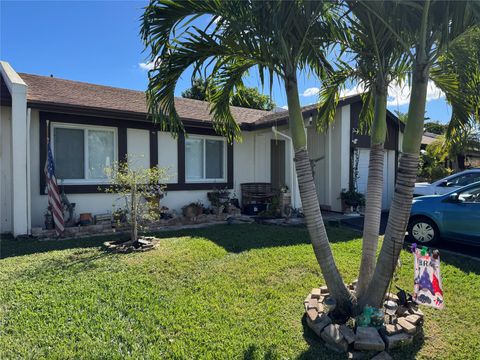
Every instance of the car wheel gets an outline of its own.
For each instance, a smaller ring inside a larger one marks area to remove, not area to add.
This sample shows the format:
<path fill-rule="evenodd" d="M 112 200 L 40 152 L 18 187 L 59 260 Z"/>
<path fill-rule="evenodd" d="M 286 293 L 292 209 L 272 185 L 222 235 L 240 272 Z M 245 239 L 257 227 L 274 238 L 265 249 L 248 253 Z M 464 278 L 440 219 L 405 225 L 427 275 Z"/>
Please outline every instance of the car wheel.
<path fill-rule="evenodd" d="M 407 229 L 408 233 L 408 237 L 410 241 L 415 242 L 422 244 L 433 244 L 439 241 L 439 231 L 435 223 L 431 220 L 427 218 L 419 217 L 420 218 L 415 218 L 410 221 Z"/>

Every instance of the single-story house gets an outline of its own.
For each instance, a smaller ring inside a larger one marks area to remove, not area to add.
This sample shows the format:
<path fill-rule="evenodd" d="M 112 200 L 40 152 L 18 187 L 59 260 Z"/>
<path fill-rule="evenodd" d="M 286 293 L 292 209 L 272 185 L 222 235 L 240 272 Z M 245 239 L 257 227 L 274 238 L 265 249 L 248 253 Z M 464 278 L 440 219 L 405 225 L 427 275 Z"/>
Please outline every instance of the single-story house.
<path fill-rule="evenodd" d="M 243 140 L 230 145 L 213 131 L 209 110 L 206 102 L 176 97 L 176 108 L 185 125 L 188 136 L 171 137 L 170 133 L 163 132 L 149 119 L 143 92 L 16 72 L 7 62 L 0 62 L 0 69 L 0 233 L 12 232 L 15 236 L 30 233 L 32 227 L 42 226 L 47 205 L 44 170 L 47 153 L 47 136 L 51 142 L 56 165 L 56 175 L 61 188 L 76 205 L 76 214 L 86 212 L 97 214 L 111 211 L 115 195 L 103 193 L 102 187 L 108 186 L 103 169 L 114 161 L 124 159 L 127 154 L 141 155 L 137 166 L 160 166 L 168 168 L 171 176 L 167 183 L 167 195 L 162 201 L 165 206 L 178 210 L 188 203 L 198 201 L 208 204 L 206 193 L 212 189 L 229 188 L 241 199 L 240 184 L 251 182 L 269 182 L 275 187 L 285 185 L 292 189 L 292 205 L 297 208 L 301 207 L 293 161 L 293 154 L 288 127 L 288 112 L 275 113 L 232 106 L 232 113 L 241 127 Z M 362 105 L 359 95 L 341 98 L 333 125 L 323 134 L 318 134 L 310 124 L 316 110 L 315 106 L 304 106 L 303 113 L 307 127 L 308 145 L 315 173 L 315 180 L 322 209 L 341 211 L 340 191 L 350 187 L 354 178 L 354 163 L 358 164 L 358 190 L 365 193 L 368 171 L 369 137 L 357 133 L 359 115 Z M 393 114 L 388 113 L 388 137 L 385 148 L 385 178 L 383 207 L 388 209 L 392 196 L 403 126 Z"/>

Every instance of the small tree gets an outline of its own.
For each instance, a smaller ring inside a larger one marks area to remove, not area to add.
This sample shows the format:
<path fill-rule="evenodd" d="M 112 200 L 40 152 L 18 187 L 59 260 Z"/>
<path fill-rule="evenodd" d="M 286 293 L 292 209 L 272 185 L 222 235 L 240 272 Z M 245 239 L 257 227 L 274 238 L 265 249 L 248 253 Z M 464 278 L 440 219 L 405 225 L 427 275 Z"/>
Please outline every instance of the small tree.
<path fill-rule="evenodd" d="M 131 226 L 131 241 L 135 244 L 138 240 L 138 229 L 142 222 L 151 221 L 158 219 L 158 212 L 155 207 L 159 208 L 159 200 L 164 194 L 166 186 L 162 183 L 168 179 L 167 170 L 159 167 L 143 168 L 136 166 L 133 160 L 123 162 L 115 162 L 113 166 L 105 169 L 106 173 L 110 180 L 111 184 L 104 192 L 118 195 L 118 199 L 125 200 L 127 215 L 127 220 Z M 152 206 L 152 199 L 154 202 L 157 198 L 157 206 Z"/>

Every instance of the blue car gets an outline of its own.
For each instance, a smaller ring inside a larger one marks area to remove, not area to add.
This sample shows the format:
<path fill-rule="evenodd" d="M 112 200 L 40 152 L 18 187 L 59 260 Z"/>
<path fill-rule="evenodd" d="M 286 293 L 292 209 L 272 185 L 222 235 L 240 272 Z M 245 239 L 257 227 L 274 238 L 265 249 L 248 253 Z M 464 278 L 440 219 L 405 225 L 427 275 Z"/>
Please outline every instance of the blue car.
<path fill-rule="evenodd" d="M 427 245 L 431 245 L 443 238 L 471 245 L 480 246 L 480 182 L 476 182 L 443 195 L 420 196 L 413 199 L 412 209 L 407 230 L 409 240 L 415 242 Z"/>

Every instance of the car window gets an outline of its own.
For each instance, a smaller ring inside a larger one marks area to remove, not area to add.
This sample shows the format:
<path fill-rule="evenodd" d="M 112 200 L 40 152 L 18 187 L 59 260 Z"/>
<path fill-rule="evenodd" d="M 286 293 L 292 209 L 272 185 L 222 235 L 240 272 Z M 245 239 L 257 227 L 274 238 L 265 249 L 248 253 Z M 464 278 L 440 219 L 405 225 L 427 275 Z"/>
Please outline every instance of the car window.
<path fill-rule="evenodd" d="M 469 173 L 467 174 L 463 174 L 449 180 L 448 181 L 448 186 L 460 186 L 460 187 L 468 185 L 478 181 L 480 181 L 480 173 Z"/>
<path fill-rule="evenodd" d="M 465 191 L 464 191 L 459 194 L 459 200 L 466 203 L 480 203 L 480 186 L 478 186 Z"/>

